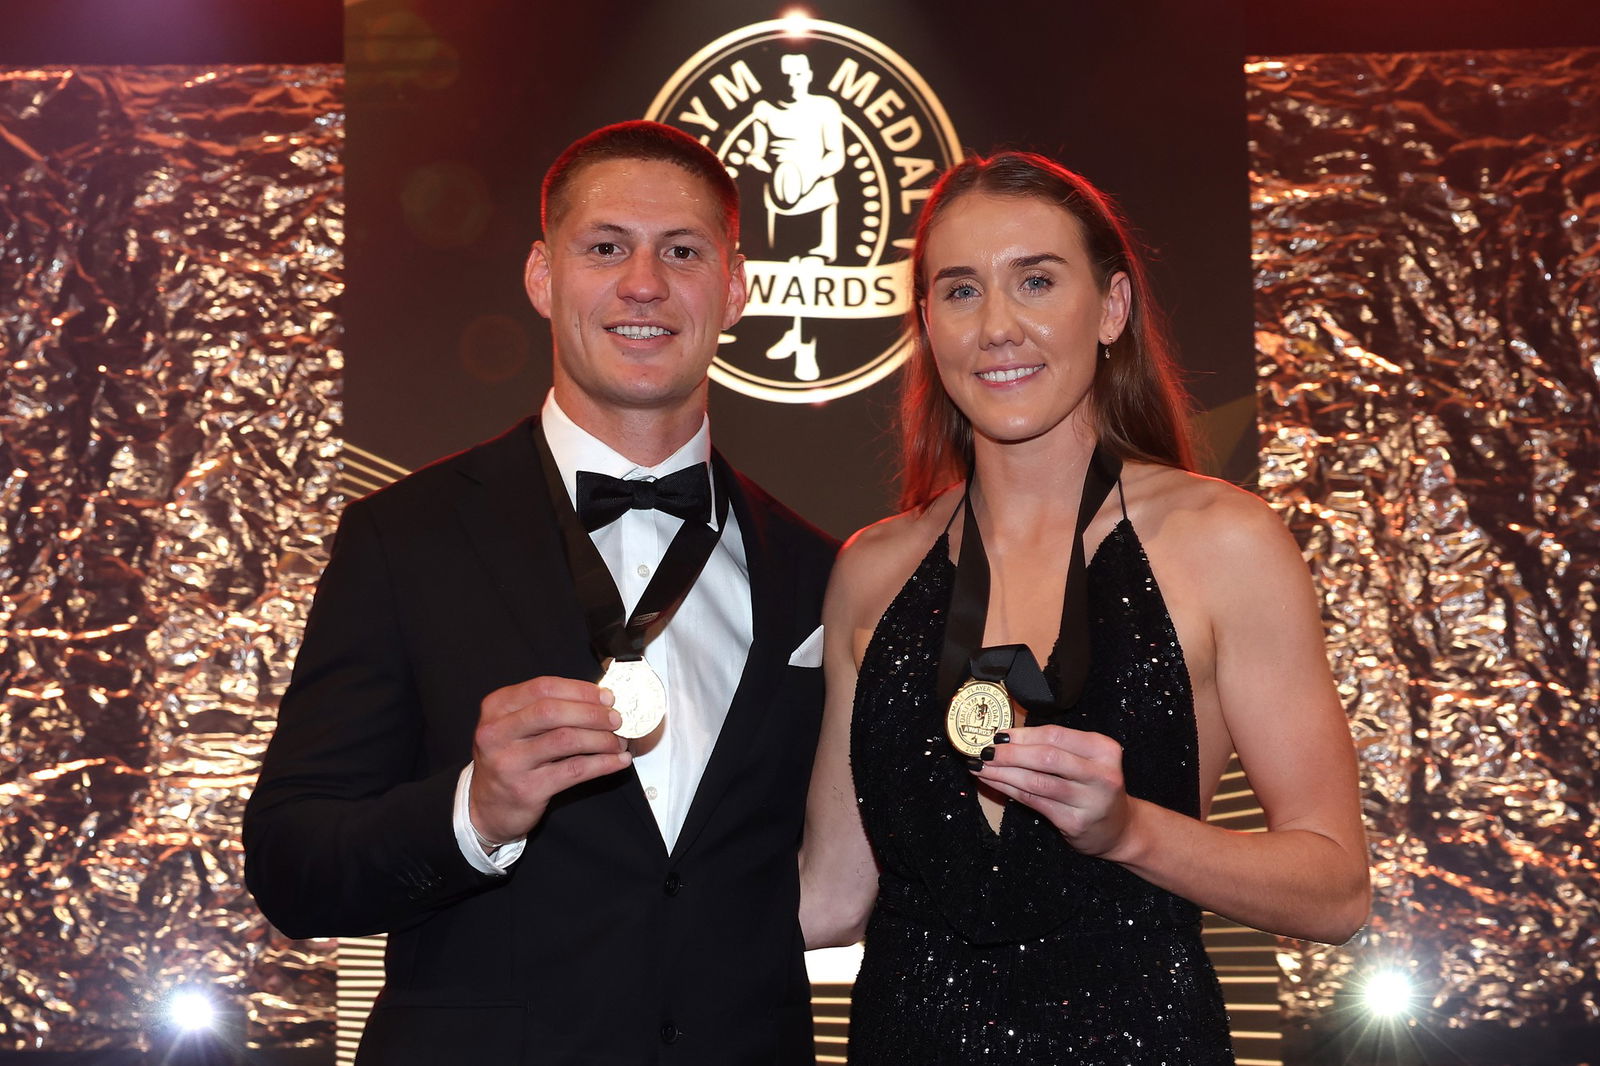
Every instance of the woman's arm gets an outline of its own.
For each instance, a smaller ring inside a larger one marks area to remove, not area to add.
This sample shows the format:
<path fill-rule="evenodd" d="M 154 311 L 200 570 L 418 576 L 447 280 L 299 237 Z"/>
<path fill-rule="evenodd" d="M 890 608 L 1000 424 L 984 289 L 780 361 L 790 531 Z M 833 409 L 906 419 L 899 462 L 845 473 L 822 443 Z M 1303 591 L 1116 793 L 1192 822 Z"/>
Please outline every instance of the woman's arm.
<path fill-rule="evenodd" d="M 1232 832 L 1129 796 L 1123 789 L 1120 746 L 1105 736 L 1051 726 L 1017 729 L 978 773 L 1005 795 L 1042 811 L 1080 851 L 1119 862 L 1148 881 L 1230 919 L 1278 934 L 1332 943 L 1348 940 L 1366 920 L 1370 899 L 1365 839 L 1360 814 L 1356 761 L 1347 723 L 1327 666 L 1319 612 L 1303 561 L 1282 523 L 1260 500 L 1231 491 L 1184 521 L 1176 561 L 1193 579 L 1183 592 L 1198 599 L 1214 645 L 1214 672 L 1191 660 L 1192 675 L 1213 678 L 1224 728 L 1266 813 L 1268 832 Z"/>
<path fill-rule="evenodd" d="M 860 939 L 876 897 L 878 870 L 861 822 L 850 766 L 850 729 L 857 675 L 857 635 L 861 628 L 860 604 L 882 580 L 865 564 L 860 533 L 842 551 L 831 576 L 823 610 L 826 696 L 823 721 L 808 797 L 804 837 L 800 855 L 801 897 L 800 917 L 807 949 L 855 943 Z M 864 531 L 870 540 L 878 527 Z"/>

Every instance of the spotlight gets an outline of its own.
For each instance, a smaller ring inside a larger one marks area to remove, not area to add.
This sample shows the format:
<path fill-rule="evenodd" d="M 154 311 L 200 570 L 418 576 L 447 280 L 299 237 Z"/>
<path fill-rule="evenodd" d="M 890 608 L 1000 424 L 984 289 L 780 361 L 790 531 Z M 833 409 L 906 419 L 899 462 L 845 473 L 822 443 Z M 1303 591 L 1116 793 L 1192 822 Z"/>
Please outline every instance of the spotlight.
<path fill-rule="evenodd" d="M 784 27 L 783 31 L 786 37 L 795 38 L 809 36 L 809 25 L 812 20 L 809 12 L 804 7 L 793 7 L 786 10 L 780 20 Z"/>
<path fill-rule="evenodd" d="M 174 992 L 167 1003 L 166 1014 L 169 1024 L 179 1031 L 192 1033 L 211 1030 L 217 1022 L 217 1008 L 211 998 L 200 989 L 184 988 Z"/>
<path fill-rule="evenodd" d="M 1409 974 L 1401 970 L 1391 969 L 1376 972 L 1369 977 L 1362 988 L 1362 999 L 1368 1011 L 1375 1016 L 1394 1018 L 1410 1013 L 1415 995 L 1414 982 Z"/>
<path fill-rule="evenodd" d="M 186 985 L 171 989 L 159 1004 L 148 1032 L 150 1055 L 143 1060 L 163 1066 L 240 1066 L 244 1061 L 245 1018 L 240 1004 L 232 1000 L 220 989 L 197 985 Z"/>

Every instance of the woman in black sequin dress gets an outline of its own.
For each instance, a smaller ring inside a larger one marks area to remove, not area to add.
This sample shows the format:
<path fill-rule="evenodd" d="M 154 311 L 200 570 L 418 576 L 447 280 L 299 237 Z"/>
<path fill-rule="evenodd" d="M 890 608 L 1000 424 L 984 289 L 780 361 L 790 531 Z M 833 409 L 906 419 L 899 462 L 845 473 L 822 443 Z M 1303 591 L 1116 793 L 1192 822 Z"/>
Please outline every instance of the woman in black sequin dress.
<path fill-rule="evenodd" d="M 961 164 L 943 178 L 921 215 L 913 256 L 918 340 L 902 405 L 906 512 L 860 532 L 839 557 L 826 605 L 828 702 L 802 850 L 802 920 L 809 948 L 867 938 L 849 1026 L 851 1062 L 1205 1066 L 1233 1062 L 1220 991 L 1198 936 L 1201 908 L 1280 934 L 1331 942 L 1346 940 L 1366 918 L 1369 888 L 1351 742 L 1325 660 L 1317 603 L 1295 544 L 1273 512 L 1253 496 L 1190 471 L 1185 408 L 1135 250 L 1108 200 L 1080 177 L 1039 156 L 1009 153 Z M 1024 644 L 1061 695 L 968 760 L 947 741 L 940 669 L 957 570 L 967 535 L 980 536 L 988 558 L 989 596 L 978 608 L 983 645 Z M 1120 478 L 1081 533 L 1086 593 L 1086 638 L 1066 639 L 1063 602 L 1086 471 L 1097 448 L 1121 461 Z M 1267 815 L 1268 832 L 1242 835 L 1205 824 L 1204 814 L 1231 752 L 1237 751 Z"/>

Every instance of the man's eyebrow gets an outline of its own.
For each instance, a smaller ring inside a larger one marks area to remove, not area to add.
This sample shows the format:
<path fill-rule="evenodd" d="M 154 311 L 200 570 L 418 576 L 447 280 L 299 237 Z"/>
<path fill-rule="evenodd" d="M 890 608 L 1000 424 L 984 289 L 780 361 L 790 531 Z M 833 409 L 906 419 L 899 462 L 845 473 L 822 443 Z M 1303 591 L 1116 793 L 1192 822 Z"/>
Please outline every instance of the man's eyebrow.
<path fill-rule="evenodd" d="M 599 222 L 593 224 L 583 233 L 587 236 L 598 233 L 607 235 L 630 236 L 640 235 L 638 230 L 617 223 Z M 678 227 L 660 233 L 657 239 L 670 240 L 686 237 L 709 239 L 709 235 L 699 227 Z"/>

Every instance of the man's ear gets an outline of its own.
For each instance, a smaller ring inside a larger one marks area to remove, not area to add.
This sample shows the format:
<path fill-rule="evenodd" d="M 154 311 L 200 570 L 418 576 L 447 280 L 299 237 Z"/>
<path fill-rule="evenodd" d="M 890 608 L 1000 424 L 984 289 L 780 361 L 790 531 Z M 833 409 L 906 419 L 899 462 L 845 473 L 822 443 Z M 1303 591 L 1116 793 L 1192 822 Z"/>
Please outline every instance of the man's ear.
<path fill-rule="evenodd" d="M 536 241 L 533 245 L 525 265 L 524 277 L 525 289 L 532 304 L 539 314 L 547 319 L 551 318 L 551 296 L 550 263 L 548 250 L 543 241 Z"/>
<path fill-rule="evenodd" d="M 736 254 L 733 259 L 730 272 L 729 286 L 721 330 L 726 331 L 739 321 L 743 314 L 748 294 L 745 271 L 745 257 L 741 254 Z"/>

